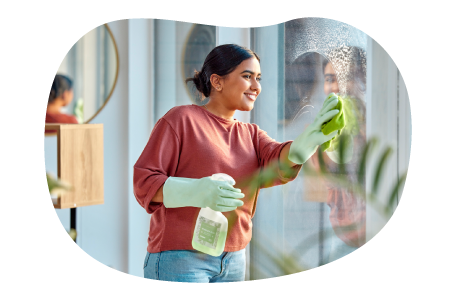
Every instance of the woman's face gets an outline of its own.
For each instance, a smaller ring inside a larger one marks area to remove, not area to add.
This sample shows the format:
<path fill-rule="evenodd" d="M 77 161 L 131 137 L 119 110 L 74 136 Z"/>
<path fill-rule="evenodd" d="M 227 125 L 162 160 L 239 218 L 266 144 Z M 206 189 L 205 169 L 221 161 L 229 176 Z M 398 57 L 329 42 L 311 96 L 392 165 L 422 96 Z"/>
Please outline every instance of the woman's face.
<path fill-rule="evenodd" d="M 331 93 L 339 93 L 339 88 L 337 80 L 336 75 L 333 68 L 331 63 L 327 63 L 327 64 L 324 70 L 324 91 L 327 96 Z"/>
<path fill-rule="evenodd" d="M 255 100 L 261 91 L 260 78 L 261 80 L 261 73 L 259 61 L 255 58 L 252 58 L 245 60 L 221 80 L 221 88 L 220 97 L 226 107 L 233 110 L 249 111 L 253 109 Z"/>
<path fill-rule="evenodd" d="M 327 95 L 333 92 L 336 93 L 340 93 L 339 87 L 337 79 L 335 72 L 331 63 L 328 63 L 325 68 L 324 73 L 324 91 L 326 95 Z M 346 85 L 346 93 L 357 98 L 362 99 L 363 97 L 362 92 L 360 92 L 358 87 L 352 75 L 348 81 Z"/>
<path fill-rule="evenodd" d="M 63 92 L 62 97 L 64 103 L 63 106 L 66 106 L 72 102 L 74 95 L 73 89 L 71 89 Z"/>

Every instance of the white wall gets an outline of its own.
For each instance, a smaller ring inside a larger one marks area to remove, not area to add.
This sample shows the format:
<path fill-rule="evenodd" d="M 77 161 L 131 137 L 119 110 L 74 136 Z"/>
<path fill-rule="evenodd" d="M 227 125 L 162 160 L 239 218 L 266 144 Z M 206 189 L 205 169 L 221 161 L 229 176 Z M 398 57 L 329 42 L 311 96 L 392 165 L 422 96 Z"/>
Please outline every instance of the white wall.
<path fill-rule="evenodd" d="M 154 59 L 155 67 L 155 72 L 160 75 L 156 77 L 155 86 L 155 121 L 157 120 L 175 106 L 191 104 L 191 101 L 186 91 L 181 63 L 185 44 L 188 34 L 192 28 L 192 23 L 178 22 L 166 20 L 154 20 L 155 28 L 154 27 L 155 40 L 155 55 Z"/>
<path fill-rule="evenodd" d="M 99 59 L 97 56 L 97 29 L 95 28 L 83 36 L 81 46 L 83 61 L 83 65 L 81 69 L 82 73 L 81 79 L 83 80 L 82 98 L 84 101 L 84 108 L 83 112 L 84 116 L 84 120 L 87 120 L 97 112 L 97 99 L 99 95 L 98 91 L 100 83 L 97 73 L 99 67 Z"/>
<path fill-rule="evenodd" d="M 128 20 L 123 20 L 109 23 L 118 47 L 119 55 L 119 68 L 118 81 L 111 98 L 104 108 L 90 123 L 102 123 L 104 127 L 104 204 L 77 208 L 77 215 L 78 245 L 88 254 L 95 259 L 120 271 L 127 272 L 128 268 L 128 194 L 129 173 L 128 166 L 128 95 Z"/>
<path fill-rule="evenodd" d="M 133 167 L 144 148 L 148 140 L 151 131 L 155 122 L 154 115 L 155 109 L 153 104 L 154 96 L 154 49 L 152 46 L 154 35 L 154 21 L 145 19 L 133 19 L 128 21 L 129 36 L 128 41 L 129 52 L 128 59 L 129 74 L 128 79 L 129 90 L 128 97 L 128 199 L 128 273 L 137 276 L 143 277 L 143 263 L 146 253 L 149 229 L 150 215 L 142 208 L 134 197 L 133 188 Z"/>
<path fill-rule="evenodd" d="M 194 24 L 185 22 L 177 22 L 176 27 L 176 39 L 175 43 L 176 51 L 176 59 L 179 63 L 176 66 L 176 105 L 185 105 L 192 104 L 192 100 L 191 100 L 185 83 L 184 70 L 182 62 L 184 55 L 185 48 L 187 44 L 188 39 L 190 32 L 193 28 Z"/>
<path fill-rule="evenodd" d="M 118 81 L 110 100 L 100 113 L 91 123 L 102 123 L 104 127 L 104 204 L 77 208 L 77 244 L 89 255 L 103 264 L 128 273 L 128 203 L 129 198 L 128 191 L 129 178 L 128 161 L 128 136 L 128 90 L 128 21 L 123 20 L 109 23 L 118 47 L 120 64 Z M 45 156 L 46 170 L 57 175 L 57 168 L 56 155 L 57 151 L 56 137 L 45 137 Z M 70 226 L 69 209 L 55 209 L 63 225 L 68 230 Z"/>
<path fill-rule="evenodd" d="M 176 81 L 181 79 L 182 75 L 177 60 L 181 57 L 182 45 L 176 45 L 175 35 L 185 36 L 191 28 L 191 24 L 177 24 L 171 21 L 144 19 L 128 19 L 109 23 L 119 51 L 119 72 L 117 84 L 108 103 L 91 123 L 102 123 L 104 127 L 104 178 L 105 204 L 77 208 L 77 243 L 87 254 L 104 264 L 120 271 L 142 277 L 143 273 L 142 267 L 147 248 L 150 216 L 137 202 L 133 193 L 133 167 L 145 146 L 156 120 L 176 105 L 191 104 L 190 99 L 186 93 L 177 96 L 176 89 L 177 83 L 184 89 L 184 84 Z M 57 175 L 57 166 L 56 157 L 57 149 L 55 137 L 45 137 L 45 155 L 46 169 Z M 70 224 L 69 209 L 55 210 L 65 228 L 69 230 Z M 156 83 L 154 73 L 161 74 Z M 159 47 L 153 48 L 154 37 Z M 155 101 L 155 99 L 167 99 L 164 101 Z"/>

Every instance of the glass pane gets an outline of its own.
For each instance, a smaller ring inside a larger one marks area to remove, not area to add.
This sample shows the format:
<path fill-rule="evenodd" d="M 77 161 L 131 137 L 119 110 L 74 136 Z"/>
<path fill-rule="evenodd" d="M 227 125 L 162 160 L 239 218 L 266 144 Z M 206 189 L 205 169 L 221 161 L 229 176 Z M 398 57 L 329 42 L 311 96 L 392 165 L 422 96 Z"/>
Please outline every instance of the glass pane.
<path fill-rule="evenodd" d="M 342 172 L 333 151 L 329 153 L 334 147 L 323 153 L 324 163 L 331 174 L 341 174 L 352 183 L 357 183 L 360 157 L 366 141 L 365 119 L 366 61 L 365 51 L 367 39 L 366 35 L 335 20 L 322 18 L 300 18 L 285 22 L 284 42 L 285 76 L 283 101 L 279 105 L 283 110 L 282 118 L 278 123 L 284 141 L 296 139 L 315 118 L 320 110 L 327 95 L 332 92 L 337 93 L 344 97 L 344 112 L 346 118 L 357 122 L 347 122 L 344 132 L 349 133 L 353 151 L 351 158 L 344 166 Z M 364 199 L 349 192 L 348 188 L 338 186 L 325 179 L 308 176 L 301 171 L 299 177 L 292 182 L 282 186 L 283 206 L 283 256 L 277 255 L 282 259 L 293 253 L 293 260 L 301 275 L 290 275 L 290 267 L 282 260 L 284 268 L 281 280 L 288 281 L 366 281 L 365 236 L 365 204 Z M 305 164 L 315 168 L 319 166 L 317 152 Z M 360 180 L 364 187 L 364 173 Z"/>
<path fill-rule="evenodd" d="M 343 167 L 333 161 L 330 149 L 323 154 L 324 163 L 329 172 L 343 174 L 351 183 L 356 181 L 361 153 L 366 141 L 366 108 L 364 96 L 366 89 L 366 34 L 346 24 L 328 19 L 314 18 L 305 18 L 285 23 L 285 59 L 286 63 L 285 78 L 285 139 L 295 139 L 315 118 L 328 94 L 334 92 L 344 97 L 344 114 L 351 113 L 358 121 L 354 124 L 347 124 L 343 131 L 349 134 L 353 149 L 352 157 Z M 287 241 L 297 241 L 289 246 L 307 249 L 311 244 L 298 241 L 304 236 L 318 235 L 318 247 L 312 247 L 304 259 L 311 266 L 317 266 L 334 260 L 350 253 L 365 242 L 365 202 L 362 196 L 350 192 L 348 188 L 339 187 L 324 179 L 305 176 L 301 172 L 301 178 L 290 184 L 298 191 L 302 187 L 303 191 L 286 197 L 288 201 L 284 201 L 286 214 L 293 214 L 295 218 L 286 218 L 286 228 L 289 228 Z M 317 152 L 307 164 L 315 167 L 319 166 Z M 318 222 L 310 222 L 315 216 L 318 212 Z M 313 217 L 303 218 L 307 214 L 312 214 Z M 302 195 L 299 199 L 292 195 Z"/>

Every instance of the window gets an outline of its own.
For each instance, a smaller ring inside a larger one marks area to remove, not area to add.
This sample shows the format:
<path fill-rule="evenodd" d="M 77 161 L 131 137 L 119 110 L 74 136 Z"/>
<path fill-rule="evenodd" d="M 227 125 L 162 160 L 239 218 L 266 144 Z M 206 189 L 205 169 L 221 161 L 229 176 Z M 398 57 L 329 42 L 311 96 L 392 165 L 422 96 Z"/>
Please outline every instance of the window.
<path fill-rule="evenodd" d="M 306 18 L 289 21 L 283 24 L 252 29 L 251 46 L 261 59 L 263 89 L 250 119 L 278 141 L 293 140 L 313 121 L 327 95 L 332 92 L 346 95 L 344 103 L 346 111 L 352 114 L 358 122 L 346 125 L 344 130 L 352 133 L 349 141 L 353 146 L 352 159 L 341 168 L 339 164 L 333 162 L 334 152 L 327 151 L 323 156 L 325 166 L 332 174 L 343 174 L 348 181 L 354 183 L 359 180 L 365 185 L 373 179 L 372 165 L 358 178 L 358 173 L 367 139 L 374 136 L 381 139 L 380 144 L 396 146 L 400 135 L 403 141 L 393 160 L 386 164 L 387 183 L 384 188 L 385 192 L 396 181 L 408 165 L 410 132 L 410 113 L 404 84 L 396 67 L 385 51 L 361 31 L 347 24 L 332 20 L 319 18 Z M 250 248 L 250 279 L 259 279 L 283 275 L 320 266 L 347 255 L 361 246 L 381 229 L 387 220 L 366 203 L 366 195 L 353 193 L 347 188 L 341 188 L 324 178 L 310 177 L 301 172 L 299 177 L 286 185 L 262 190 L 253 221 L 253 238 Z M 320 163 L 316 154 L 305 164 L 311 167 L 318 167 Z M 380 123 L 391 119 L 393 124 L 389 126 Z M 371 86 L 381 86 L 384 81 L 383 88 L 373 90 Z M 381 191 L 380 196 L 384 198 L 388 193 Z"/>

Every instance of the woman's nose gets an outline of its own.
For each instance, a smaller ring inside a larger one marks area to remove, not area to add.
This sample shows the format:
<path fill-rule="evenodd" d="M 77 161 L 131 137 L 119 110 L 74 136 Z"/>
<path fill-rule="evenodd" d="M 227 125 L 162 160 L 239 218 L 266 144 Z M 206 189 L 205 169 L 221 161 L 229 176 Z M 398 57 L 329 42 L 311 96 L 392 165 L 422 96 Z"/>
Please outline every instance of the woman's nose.
<path fill-rule="evenodd" d="M 254 81 L 251 86 L 250 88 L 255 91 L 258 91 L 258 94 L 261 90 L 261 85 L 258 81 Z"/>

